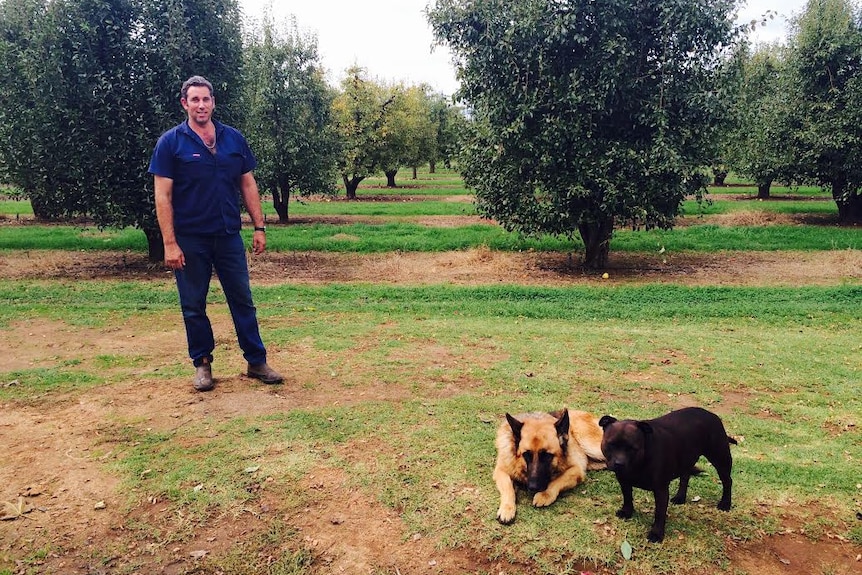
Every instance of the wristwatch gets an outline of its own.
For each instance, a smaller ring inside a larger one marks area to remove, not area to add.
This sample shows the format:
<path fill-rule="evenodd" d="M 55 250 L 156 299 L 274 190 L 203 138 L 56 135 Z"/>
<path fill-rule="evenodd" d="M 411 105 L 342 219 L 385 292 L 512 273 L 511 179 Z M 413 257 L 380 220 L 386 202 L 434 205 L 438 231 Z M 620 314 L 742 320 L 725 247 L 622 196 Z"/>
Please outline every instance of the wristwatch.
<path fill-rule="evenodd" d="M 255 226 L 254 229 L 255 232 L 260 231 L 265 233 L 266 231 L 266 227 L 264 226 L 261 227 Z"/>

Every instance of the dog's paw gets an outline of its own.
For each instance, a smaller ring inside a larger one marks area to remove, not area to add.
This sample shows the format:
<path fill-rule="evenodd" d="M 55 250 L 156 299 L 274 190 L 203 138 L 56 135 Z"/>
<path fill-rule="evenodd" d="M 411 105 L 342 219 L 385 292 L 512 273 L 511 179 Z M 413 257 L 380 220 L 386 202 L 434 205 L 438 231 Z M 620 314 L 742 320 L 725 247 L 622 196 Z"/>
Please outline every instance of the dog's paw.
<path fill-rule="evenodd" d="M 724 511 L 729 511 L 731 508 L 731 502 L 722 500 L 717 504 L 717 509 Z"/>
<path fill-rule="evenodd" d="M 534 495 L 533 500 L 533 505 L 536 507 L 545 507 L 550 505 L 556 501 L 557 497 L 555 493 L 550 492 L 550 490 L 545 490 L 547 491 L 538 492 Z"/>
<path fill-rule="evenodd" d="M 686 502 L 686 497 L 677 495 L 678 496 L 675 496 L 670 500 L 672 504 L 678 505 L 685 504 Z"/>
<path fill-rule="evenodd" d="M 651 530 L 648 535 L 648 541 L 654 543 L 658 543 L 663 541 L 664 537 L 664 532 L 658 532 L 655 530 Z"/>
<path fill-rule="evenodd" d="M 629 508 L 623 507 L 616 512 L 616 517 L 624 519 L 629 519 L 633 516 L 633 512 L 634 512 L 633 508 Z"/>
<path fill-rule="evenodd" d="M 510 506 L 501 505 L 497 513 L 497 518 L 500 523 L 506 525 L 510 524 L 514 521 L 516 514 L 516 508 L 514 505 Z"/>

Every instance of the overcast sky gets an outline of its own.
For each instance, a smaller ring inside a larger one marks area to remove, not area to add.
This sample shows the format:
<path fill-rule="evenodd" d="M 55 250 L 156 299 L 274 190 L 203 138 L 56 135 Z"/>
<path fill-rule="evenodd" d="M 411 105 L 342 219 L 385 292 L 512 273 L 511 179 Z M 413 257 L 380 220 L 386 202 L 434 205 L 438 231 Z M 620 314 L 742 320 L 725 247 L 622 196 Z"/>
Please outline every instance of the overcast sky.
<path fill-rule="evenodd" d="M 444 47 L 433 47 L 433 36 L 424 13 L 426 7 L 431 0 L 279 0 L 272 3 L 275 20 L 280 21 L 294 15 L 300 28 L 317 36 L 321 64 L 329 71 L 329 79 L 333 84 L 339 81 L 348 67 L 357 64 L 367 69 L 371 76 L 381 81 L 390 82 L 402 81 L 410 85 L 427 83 L 440 92 L 450 95 L 458 88 L 449 52 Z M 786 19 L 802 10 L 806 0 L 749 0 L 739 13 L 741 22 L 747 22 L 771 9 L 779 14 L 768 25 L 758 30 L 757 37 L 766 41 L 780 40 L 786 37 Z M 259 16 L 271 0 L 238 0 L 246 15 Z"/>

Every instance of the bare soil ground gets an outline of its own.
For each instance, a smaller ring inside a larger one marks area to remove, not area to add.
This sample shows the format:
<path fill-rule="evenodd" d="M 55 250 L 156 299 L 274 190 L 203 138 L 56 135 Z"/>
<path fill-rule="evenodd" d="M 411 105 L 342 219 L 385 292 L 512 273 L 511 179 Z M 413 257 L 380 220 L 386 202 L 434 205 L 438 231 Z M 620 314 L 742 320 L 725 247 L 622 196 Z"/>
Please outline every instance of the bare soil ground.
<path fill-rule="evenodd" d="M 242 365 L 232 363 L 222 368 L 217 389 L 209 394 L 192 393 L 187 377 L 147 383 L 145 390 L 137 380 L 33 404 L 13 402 L 0 406 L 0 517 L 0 563 L 18 560 L 12 573 L 105 574 L 130 572 L 128 566 L 136 562 L 148 565 L 140 574 L 210 573 L 198 557 L 226 552 L 238 541 L 264 531 L 277 518 L 297 529 L 316 560 L 308 573 L 403 574 L 527 573 L 529 568 L 497 562 L 467 549 L 442 549 L 432 537 L 413 536 L 392 509 L 348 488 L 344 477 L 334 469 L 313 469 L 306 480 L 312 503 L 300 513 L 284 515 L 262 481 L 259 505 L 238 516 L 214 517 L 213 526 L 191 538 L 147 544 L 127 527 L 137 519 L 178 532 L 188 527 L 164 502 L 147 500 L 127 509 L 117 478 L 105 469 L 106 454 L 100 437 L 106 421 L 144 421 L 156 431 L 208 421 L 280 413 L 295 407 L 324 406 L 351 400 L 342 389 L 301 386 L 301 378 L 311 376 L 300 367 L 294 375 L 296 383 L 273 391 L 240 375 Z M 854 250 L 819 253 L 725 253 L 693 256 L 613 254 L 607 278 L 582 270 L 565 255 L 530 253 L 512 254 L 474 250 L 439 254 L 390 254 L 370 256 L 310 253 L 269 253 L 251 261 L 252 283 L 388 282 L 407 285 L 429 283 L 559 285 L 653 281 L 691 285 L 834 285 L 862 280 L 862 255 Z M 66 358 L 135 352 L 172 364 L 183 335 L 179 324 L 155 326 L 130 322 L 105 333 L 84 328 L 66 329 L 52 322 L 22 320 L 0 335 L 0 352 L 6 371 L 25 369 Z M 754 542 L 728 542 L 732 564 L 724 572 L 766 575 L 862 574 L 862 548 L 828 532 L 817 535 L 800 533 L 798 520 L 789 514 L 779 519 L 786 531 Z M 108 279 L 170 281 L 170 275 L 138 254 L 42 252 L 5 253 L 0 260 L 0 278 L 72 281 Z M 355 399 L 399 401 L 409 396 L 407 389 L 354 389 Z M 215 331 L 228 334 L 232 327 L 222 322 Z M 47 555 L 34 560 L 33 550 L 48 549 Z"/>

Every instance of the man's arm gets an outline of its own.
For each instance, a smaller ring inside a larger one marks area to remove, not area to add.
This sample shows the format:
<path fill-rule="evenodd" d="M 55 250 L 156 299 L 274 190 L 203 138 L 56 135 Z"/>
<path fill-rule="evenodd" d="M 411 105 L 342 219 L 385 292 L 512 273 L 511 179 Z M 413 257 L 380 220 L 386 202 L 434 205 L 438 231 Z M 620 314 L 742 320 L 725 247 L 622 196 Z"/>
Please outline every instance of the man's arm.
<path fill-rule="evenodd" d="M 172 201 L 173 179 L 155 175 L 154 180 L 156 214 L 165 249 L 165 265 L 169 268 L 175 270 L 182 269 L 185 264 L 184 255 L 177 243 L 175 234 Z"/>
<path fill-rule="evenodd" d="M 255 228 L 264 228 L 264 221 L 259 190 L 252 172 L 247 172 L 241 176 L 240 183 L 240 188 L 242 199 L 246 209 L 249 214 Z M 256 230 L 253 235 L 253 253 L 257 255 L 263 253 L 266 247 L 266 236 L 265 232 Z"/>

